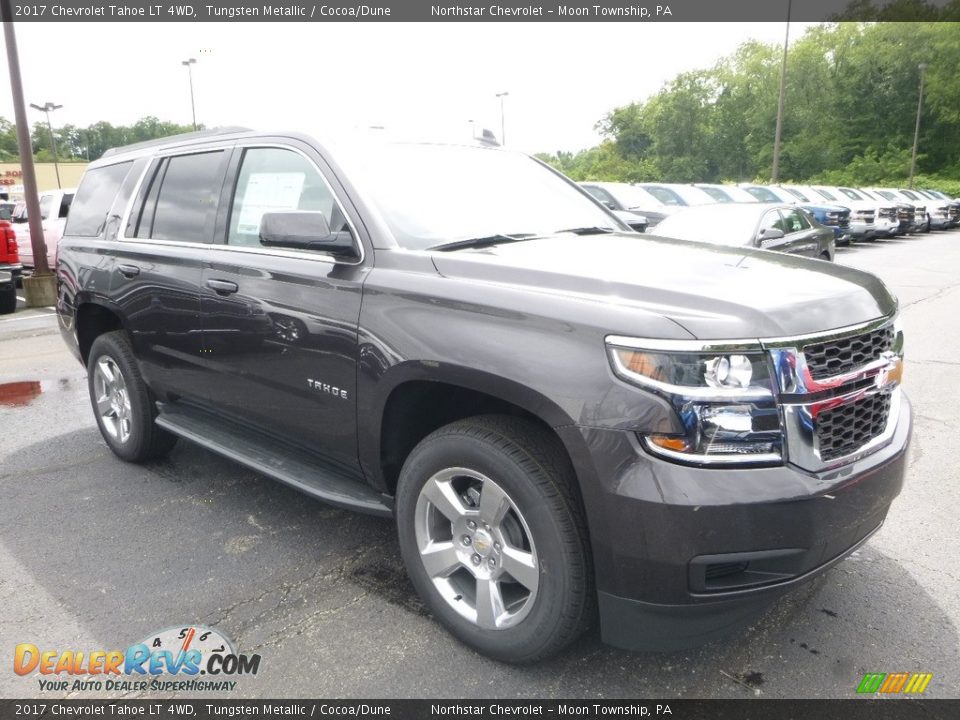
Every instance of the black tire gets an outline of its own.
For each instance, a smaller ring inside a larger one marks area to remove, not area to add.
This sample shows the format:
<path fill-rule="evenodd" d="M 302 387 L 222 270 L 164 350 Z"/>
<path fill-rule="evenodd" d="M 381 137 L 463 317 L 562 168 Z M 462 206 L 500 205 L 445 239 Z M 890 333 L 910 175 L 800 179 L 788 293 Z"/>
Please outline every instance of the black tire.
<path fill-rule="evenodd" d="M 531 663 L 552 656 L 578 637 L 593 622 L 595 600 L 592 565 L 583 510 L 576 491 L 576 481 L 560 440 L 532 422 L 507 416 L 490 415 L 464 419 L 441 428 L 420 442 L 409 455 L 401 470 L 396 499 L 396 512 L 401 553 L 414 586 L 434 615 L 455 637 L 481 653 L 498 660 L 514 663 Z M 462 616 L 438 590 L 424 566 L 419 549 L 415 525 L 417 505 L 422 489 L 437 473 L 450 468 L 468 468 L 496 481 L 517 509 L 536 549 L 539 584 L 526 615 L 514 625 L 504 629 L 486 629 Z"/>
<path fill-rule="evenodd" d="M 99 335 L 93 343 L 88 357 L 88 386 L 95 417 L 102 436 L 112 451 L 123 460 L 130 462 L 141 462 L 163 456 L 176 444 L 177 437 L 159 428 L 155 422 L 157 414 L 154 396 L 143 380 L 127 335 L 122 330 Z M 124 438 L 116 431 L 112 432 L 98 408 L 97 395 L 97 369 L 101 361 L 114 364 L 122 377 L 125 395 L 129 405 L 126 415 L 128 422 L 128 435 Z"/>
<path fill-rule="evenodd" d="M 6 290 L 0 290 L 0 315 L 13 313 L 16 309 L 17 302 L 16 287 L 11 287 Z"/>

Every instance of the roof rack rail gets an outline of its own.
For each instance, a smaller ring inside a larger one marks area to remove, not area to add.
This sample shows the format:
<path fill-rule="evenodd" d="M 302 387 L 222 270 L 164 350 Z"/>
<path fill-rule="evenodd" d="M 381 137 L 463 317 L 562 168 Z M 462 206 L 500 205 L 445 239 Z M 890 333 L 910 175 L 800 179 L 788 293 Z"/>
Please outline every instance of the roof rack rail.
<path fill-rule="evenodd" d="M 178 134 L 108 149 L 100 157 L 107 157 L 124 152 L 134 151 L 175 142 L 184 142 L 222 135 L 244 132 L 250 132 L 250 128 L 238 126 L 224 126 L 195 132 Z"/>

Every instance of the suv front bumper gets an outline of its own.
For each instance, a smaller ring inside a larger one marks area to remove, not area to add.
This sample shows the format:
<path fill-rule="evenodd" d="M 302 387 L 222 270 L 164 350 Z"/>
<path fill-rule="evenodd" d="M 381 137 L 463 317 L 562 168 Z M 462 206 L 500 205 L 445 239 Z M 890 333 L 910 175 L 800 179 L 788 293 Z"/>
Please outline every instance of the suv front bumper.
<path fill-rule="evenodd" d="M 904 394 L 900 414 L 890 443 L 868 456 L 831 471 L 811 473 L 789 464 L 769 468 L 713 469 L 682 466 L 648 455 L 632 432 L 579 427 L 562 430 L 567 446 L 578 445 L 589 453 L 590 467 L 585 467 L 583 454 L 572 455 L 581 479 L 593 551 L 603 639 L 608 644 L 632 650 L 673 650 L 690 647 L 724 636 L 753 619 L 786 590 L 811 579 L 851 553 L 880 527 L 902 486 L 911 431 L 911 405 Z M 592 474 L 597 483 L 583 483 L 584 473 Z"/>

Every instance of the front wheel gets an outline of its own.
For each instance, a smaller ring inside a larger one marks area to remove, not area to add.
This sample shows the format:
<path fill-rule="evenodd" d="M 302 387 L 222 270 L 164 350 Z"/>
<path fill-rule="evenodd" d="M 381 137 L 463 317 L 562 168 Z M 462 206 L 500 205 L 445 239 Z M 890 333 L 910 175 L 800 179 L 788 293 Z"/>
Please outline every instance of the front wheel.
<path fill-rule="evenodd" d="M 506 662 L 533 662 L 552 655 L 576 638 L 592 620 L 592 571 L 582 511 L 574 489 L 574 479 L 558 439 L 529 421 L 503 416 L 483 416 L 456 422 L 431 434 L 412 451 L 401 471 L 397 495 L 397 519 L 401 552 L 415 588 L 439 621 L 456 637 L 482 653 Z"/>
<path fill-rule="evenodd" d="M 98 335 L 91 348 L 88 360 L 88 387 L 97 423 L 104 440 L 117 456 L 131 462 L 140 462 L 161 456 L 169 451 L 176 442 L 176 437 L 159 428 L 155 423 L 157 413 L 153 395 L 142 378 L 128 339 L 123 330 Z"/>

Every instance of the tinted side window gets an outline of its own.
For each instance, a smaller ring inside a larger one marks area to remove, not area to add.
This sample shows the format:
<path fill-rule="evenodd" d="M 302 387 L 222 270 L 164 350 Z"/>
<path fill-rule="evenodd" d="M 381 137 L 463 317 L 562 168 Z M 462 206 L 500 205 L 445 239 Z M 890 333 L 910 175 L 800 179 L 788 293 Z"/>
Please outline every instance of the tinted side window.
<path fill-rule="evenodd" d="M 67 198 L 72 196 L 65 196 L 60 210 L 65 213 L 70 210 L 64 234 L 79 236 L 94 237 L 99 235 L 107 220 L 107 216 L 118 190 L 132 166 L 132 161 L 93 169 L 87 171 L 77 192 L 76 201 L 70 204 Z"/>
<path fill-rule="evenodd" d="M 156 206 L 152 220 L 152 227 L 147 235 L 142 222 L 138 232 L 139 237 L 150 237 L 154 239 L 188 242 L 211 242 L 219 197 L 222 186 L 225 151 L 214 151 L 187 155 L 170 157 L 165 164 L 165 171 L 156 199 Z"/>
<path fill-rule="evenodd" d="M 777 210 L 773 210 L 766 213 L 762 219 L 758 230 L 758 234 L 763 232 L 764 230 L 773 229 L 779 230 L 786 233 L 785 226 L 780 214 Z"/>
<path fill-rule="evenodd" d="M 298 153 L 280 148 L 252 148 L 245 150 L 233 197 L 227 244 L 261 247 L 259 234 L 262 215 L 267 212 L 304 211 L 322 213 L 333 232 L 346 229 L 344 216 L 325 181 L 313 163 Z"/>
<path fill-rule="evenodd" d="M 784 233 L 788 234 L 801 231 L 810 228 L 810 224 L 802 214 L 796 210 L 785 210 L 783 214 L 784 222 Z"/>

